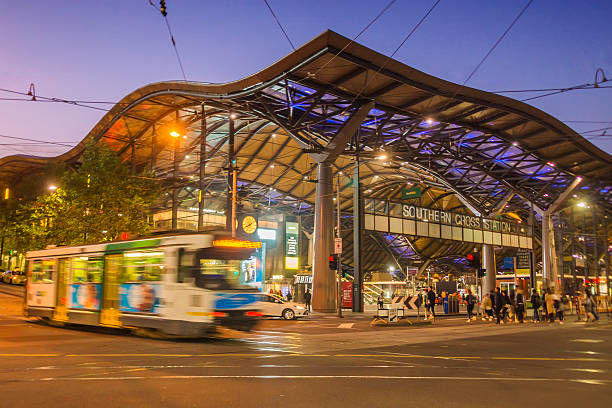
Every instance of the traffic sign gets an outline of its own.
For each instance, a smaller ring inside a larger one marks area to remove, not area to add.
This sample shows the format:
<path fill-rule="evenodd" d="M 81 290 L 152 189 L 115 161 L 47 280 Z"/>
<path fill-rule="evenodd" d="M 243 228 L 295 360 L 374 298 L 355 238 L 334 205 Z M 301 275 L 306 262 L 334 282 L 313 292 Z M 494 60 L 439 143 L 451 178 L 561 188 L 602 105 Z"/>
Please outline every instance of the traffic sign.
<path fill-rule="evenodd" d="M 342 238 L 335 238 L 334 245 L 335 243 L 334 253 L 337 254 L 341 254 L 342 252 Z"/>

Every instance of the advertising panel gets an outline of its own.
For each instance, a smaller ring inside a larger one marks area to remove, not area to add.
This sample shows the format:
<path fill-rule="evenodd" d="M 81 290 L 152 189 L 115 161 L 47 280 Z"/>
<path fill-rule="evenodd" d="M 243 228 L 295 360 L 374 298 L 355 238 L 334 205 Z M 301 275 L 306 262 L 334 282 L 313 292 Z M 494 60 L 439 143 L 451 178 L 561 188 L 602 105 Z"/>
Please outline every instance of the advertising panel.
<path fill-rule="evenodd" d="M 157 283 L 146 282 L 148 283 L 127 283 L 121 284 L 119 289 L 120 301 L 120 310 L 127 312 L 150 313 L 158 313 L 160 305 L 161 285 Z"/>
<path fill-rule="evenodd" d="M 78 284 L 71 284 L 69 289 L 70 291 L 69 297 L 70 299 L 70 303 L 69 307 L 74 309 L 93 310 L 100 310 L 100 306 L 102 297 L 102 285 L 97 283 L 80 283 Z"/>
<path fill-rule="evenodd" d="M 286 256 L 285 269 L 298 269 L 298 240 L 299 228 L 298 223 L 294 222 L 286 222 Z"/>
<path fill-rule="evenodd" d="M 353 283 L 351 282 L 342 282 L 342 308 L 352 308 L 353 302 Z"/>

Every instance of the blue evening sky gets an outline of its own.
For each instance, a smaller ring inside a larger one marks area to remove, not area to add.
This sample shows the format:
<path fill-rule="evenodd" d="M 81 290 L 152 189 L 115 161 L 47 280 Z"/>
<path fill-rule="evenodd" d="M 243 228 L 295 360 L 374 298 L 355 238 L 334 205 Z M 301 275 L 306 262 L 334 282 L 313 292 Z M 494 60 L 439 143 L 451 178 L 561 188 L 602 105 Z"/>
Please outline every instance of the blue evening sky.
<path fill-rule="evenodd" d="M 25 92 L 33 81 L 39 95 L 70 99 L 116 101 L 135 89 L 151 82 L 182 78 L 162 16 L 144 0 L 0 0 L 0 87 Z M 489 91 L 564 87 L 593 82 L 596 69 L 601 67 L 612 80 L 612 0 L 536 0 L 467 85 Z M 291 48 L 262 0 L 167 0 L 168 15 L 189 80 L 212 82 L 232 81 L 259 71 L 290 52 Z M 443 0 L 395 57 L 399 61 L 442 79 L 462 83 L 480 60 L 528 1 L 524 0 Z M 83 138 L 102 116 L 104 112 L 58 103 L 0 101 L 0 135 L 4 135 L 75 144 Z M 328 28 L 352 39 L 389 1 L 268 0 L 296 46 L 302 45 Z M 530 103 L 563 121 L 579 132 L 612 126 L 612 89 L 574 91 L 535 100 Z M 434 0 L 397 0 L 388 11 L 356 41 L 388 56 L 430 7 Z M 67 148 L 49 145 L 28 145 L 6 138 L 0 138 L 0 157 L 17 153 L 55 156 Z M 612 153 L 612 136 L 591 139 L 603 150 Z M 1 91 L 0 99 L 15 96 Z M 598 121 L 604 123 L 584 123 L 567 121 Z M 529 96 L 515 93 L 516 98 Z"/>

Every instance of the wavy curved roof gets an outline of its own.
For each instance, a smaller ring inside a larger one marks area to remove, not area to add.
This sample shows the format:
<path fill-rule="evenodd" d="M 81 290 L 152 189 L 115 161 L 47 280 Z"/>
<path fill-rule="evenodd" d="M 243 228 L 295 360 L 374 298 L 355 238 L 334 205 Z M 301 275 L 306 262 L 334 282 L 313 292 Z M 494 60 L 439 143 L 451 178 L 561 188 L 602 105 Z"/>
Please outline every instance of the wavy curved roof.
<path fill-rule="evenodd" d="M 150 84 L 131 92 L 114 106 L 76 147 L 58 157 L 46 158 L 17 155 L 0 158 L 0 180 L 8 182 L 50 161 L 77 162 L 88 140 L 103 140 L 135 165 L 155 167 L 161 176 L 169 174 L 174 159 L 172 143 L 165 130 L 179 122 L 185 133 L 179 156 L 185 202 L 194 199 L 199 175 L 199 150 L 202 134 L 206 134 L 207 154 L 205 177 L 211 187 L 217 183 L 222 187 L 227 158 L 228 111 L 235 113 L 236 145 L 240 181 L 262 200 L 274 201 L 300 212 L 313 208 L 316 178 L 310 154 L 323 148 L 351 115 L 367 100 L 375 104 L 362 122 L 358 134 L 363 167 L 361 176 L 368 196 L 399 199 L 406 182 L 430 186 L 430 203 L 455 209 L 465 205 L 477 213 L 488 214 L 513 193 L 512 206 L 525 208 L 528 201 L 545 210 L 577 176 L 583 177 L 580 189 L 609 204 L 612 200 L 612 156 L 596 147 L 557 119 L 534 107 L 506 97 L 458 85 L 423 73 L 330 31 L 326 31 L 298 49 L 260 72 L 237 81 L 223 84 L 171 81 Z M 335 161 L 335 172 L 345 172 L 342 183 L 342 210 L 352 209 L 352 194 L 348 185 L 356 147 L 353 140 Z M 445 251 L 430 249 L 426 239 L 416 239 L 397 252 L 428 256 Z M 465 250 L 449 242 L 445 247 L 447 255 Z M 385 161 L 375 159 L 382 149 L 389 158 Z"/>

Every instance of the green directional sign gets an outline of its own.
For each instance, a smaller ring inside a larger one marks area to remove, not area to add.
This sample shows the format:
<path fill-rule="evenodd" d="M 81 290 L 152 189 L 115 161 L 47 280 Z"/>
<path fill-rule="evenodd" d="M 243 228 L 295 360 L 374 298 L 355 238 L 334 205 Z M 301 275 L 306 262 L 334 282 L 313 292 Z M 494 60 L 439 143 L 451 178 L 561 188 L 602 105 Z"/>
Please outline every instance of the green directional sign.
<path fill-rule="evenodd" d="M 418 186 L 416 186 L 411 188 L 406 189 L 402 189 L 402 199 L 409 199 L 420 198 L 422 193 L 422 189 Z"/>

